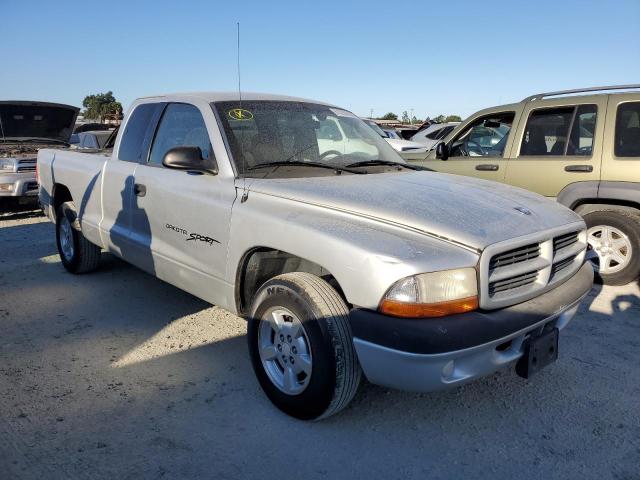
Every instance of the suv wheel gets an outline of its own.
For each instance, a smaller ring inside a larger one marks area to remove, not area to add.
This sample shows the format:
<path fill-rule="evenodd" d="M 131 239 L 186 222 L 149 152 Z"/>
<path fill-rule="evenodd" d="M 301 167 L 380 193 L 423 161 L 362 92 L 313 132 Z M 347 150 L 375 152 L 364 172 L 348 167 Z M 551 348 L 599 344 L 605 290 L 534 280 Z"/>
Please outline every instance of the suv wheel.
<path fill-rule="evenodd" d="M 59 207 L 56 217 L 56 236 L 57 246 L 60 258 L 65 269 L 72 273 L 85 273 L 93 270 L 98 266 L 100 259 L 101 249 L 87 240 L 83 235 L 80 229 L 80 225 L 73 202 L 65 202 Z"/>
<path fill-rule="evenodd" d="M 613 285 L 624 285 L 636 279 L 640 273 L 640 216 L 620 211 L 595 211 L 584 215 L 583 217 L 587 225 L 587 236 L 588 246 L 587 259 L 591 261 L 592 265 L 604 284 Z"/>
<path fill-rule="evenodd" d="M 264 284 L 257 293 L 253 302 L 248 327 L 248 343 L 253 368 L 260 384 L 267 396 L 279 409 L 294 417 L 307 420 L 325 418 L 338 412 L 348 405 L 354 396 L 360 383 L 361 373 L 352 340 L 347 307 L 340 295 L 326 282 L 317 276 L 301 272 L 294 272 L 275 277 Z"/>

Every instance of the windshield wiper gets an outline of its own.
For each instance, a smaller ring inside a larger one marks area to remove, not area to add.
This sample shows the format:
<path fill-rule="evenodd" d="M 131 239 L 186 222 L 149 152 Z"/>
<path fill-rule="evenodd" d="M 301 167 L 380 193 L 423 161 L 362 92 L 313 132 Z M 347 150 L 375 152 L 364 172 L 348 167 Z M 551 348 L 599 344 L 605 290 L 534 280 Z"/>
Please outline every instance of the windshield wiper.
<path fill-rule="evenodd" d="M 421 166 L 404 163 L 399 162 L 376 159 L 377 160 L 371 160 L 361 161 L 349 164 L 345 167 L 354 168 L 370 166 L 395 166 L 404 168 L 412 170 L 425 171 L 432 171 L 431 169 Z"/>
<path fill-rule="evenodd" d="M 290 161 L 267 162 L 256 164 L 256 165 L 246 168 L 246 171 L 250 171 L 264 168 L 286 166 L 299 166 L 330 169 L 340 173 L 344 171 L 347 172 L 357 174 L 366 174 L 366 172 L 351 169 L 351 168 L 328 164 L 319 162 L 307 161 Z"/>

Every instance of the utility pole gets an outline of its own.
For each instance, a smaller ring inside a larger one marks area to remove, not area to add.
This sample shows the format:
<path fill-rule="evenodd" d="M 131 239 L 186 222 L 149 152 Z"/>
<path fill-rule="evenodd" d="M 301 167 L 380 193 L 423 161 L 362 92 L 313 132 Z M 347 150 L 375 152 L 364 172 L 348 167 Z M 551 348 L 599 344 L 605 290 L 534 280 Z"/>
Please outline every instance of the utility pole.
<path fill-rule="evenodd" d="M 411 114 L 410 119 L 410 124 L 413 125 L 413 120 L 414 116 L 413 113 L 413 109 L 414 108 L 410 109 Z"/>
<path fill-rule="evenodd" d="M 373 107 L 370 111 L 370 119 L 373 119 L 373 110 L 374 112 Z"/>

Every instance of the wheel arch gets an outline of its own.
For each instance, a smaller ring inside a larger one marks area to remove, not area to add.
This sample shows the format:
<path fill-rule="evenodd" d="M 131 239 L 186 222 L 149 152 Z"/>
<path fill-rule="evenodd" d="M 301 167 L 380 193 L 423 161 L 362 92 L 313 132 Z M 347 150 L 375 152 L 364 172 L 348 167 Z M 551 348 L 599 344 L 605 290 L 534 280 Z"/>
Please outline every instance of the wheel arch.
<path fill-rule="evenodd" d="M 336 278 L 328 269 L 317 263 L 295 254 L 282 250 L 262 246 L 258 246 L 250 249 L 244 253 L 239 262 L 236 270 L 235 287 L 235 298 L 237 313 L 246 314 L 257 290 L 268 280 L 280 274 L 295 272 L 304 272 L 316 275 L 329 283 L 348 304 L 343 290 Z"/>
<path fill-rule="evenodd" d="M 52 213 L 54 221 L 57 214 L 58 208 L 64 203 L 68 201 L 74 201 L 70 191 L 66 185 L 58 183 L 53 185 L 52 196 Z"/>

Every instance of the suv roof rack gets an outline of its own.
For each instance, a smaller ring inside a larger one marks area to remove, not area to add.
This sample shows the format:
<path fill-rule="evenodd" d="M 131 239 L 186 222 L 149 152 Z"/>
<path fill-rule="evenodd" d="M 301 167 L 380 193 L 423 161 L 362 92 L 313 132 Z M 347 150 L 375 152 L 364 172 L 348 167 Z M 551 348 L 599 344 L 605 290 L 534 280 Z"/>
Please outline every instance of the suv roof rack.
<path fill-rule="evenodd" d="M 579 93 L 600 91 L 617 90 L 640 89 L 640 84 L 630 84 L 626 85 L 616 85 L 608 86 L 592 87 L 576 89 L 558 91 L 543 93 L 536 94 L 525 98 L 522 102 L 527 102 L 552 96 L 558 96 Z"/>

